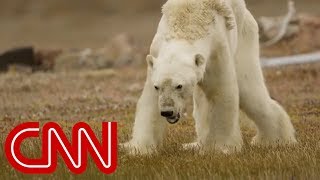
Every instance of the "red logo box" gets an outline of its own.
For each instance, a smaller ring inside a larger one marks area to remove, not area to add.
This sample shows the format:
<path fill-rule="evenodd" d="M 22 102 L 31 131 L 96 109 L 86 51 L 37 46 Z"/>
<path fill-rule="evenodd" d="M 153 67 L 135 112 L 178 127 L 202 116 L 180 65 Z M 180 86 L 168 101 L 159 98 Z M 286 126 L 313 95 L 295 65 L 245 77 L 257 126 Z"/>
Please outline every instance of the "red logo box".
<path fill-rule="evenodd" d="M 81 122 L 75 125 L 72 130 L 72 140 L 70 143 L 61 127 L 56 123 L 51 122 L 44 125 L 42 132 L 42 155 L 40 159 L 30 159 L 23 156 L 20 150 L 21 143 L 28 138 L 35 137 L 39 137 L 40 132 L 39 123 L 37 122 L 29 122 L 20 125 L 13 129 L 8 136 L 5 143 L 5 148 L 6 156 L 9 162 L 14 168 L 23 173 L 32 174 L 50 174 L 56 171 L 57 163 L 58 152 L 72 173 L 79 174 L 85 172 L 87 165 L 87 156 L 88 152 L 92 157 L 96 165 L 100 171 L 106 174 L 111 174 L 116 170 L 117 164 L 117 123 L 113 122 L 106 122 L 102 123 L 102 139 L 101 144 L 88 124 Z"/>

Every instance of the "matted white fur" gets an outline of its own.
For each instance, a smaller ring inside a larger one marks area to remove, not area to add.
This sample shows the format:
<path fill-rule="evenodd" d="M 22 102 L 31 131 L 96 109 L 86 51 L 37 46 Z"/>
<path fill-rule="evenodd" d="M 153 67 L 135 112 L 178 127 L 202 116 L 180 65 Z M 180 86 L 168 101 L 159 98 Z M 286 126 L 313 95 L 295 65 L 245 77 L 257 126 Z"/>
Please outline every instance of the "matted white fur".
<path fill-rule="evenodd" d="M 216 15 L 222 15 L 226 20 L 226 27 L 231 30 L 234 26 L 234 20 L 231 9 L 221 0 L 176 0 L 174 1 L 168 1 L 163 7 L 162 11 L 167 20 L 169 31 L 167 35 L 169 39 L 173 38 L 178 39 L 183 39 L 191 41 L 197 40 L 202 38 L 209 34 L 209 25 L 215 22 Z"/>
<path fill-rule="evenodd" d="M 164 7 L 164 14 L 159 24 L 158 30 L 153 40 L 147 60 L 148 64 L 148 73 L 144 89 L 138 103 L 133 131 L 132 140 L 121 145 L 133 154 L 146 154 L 155 152 L 163 143 L 168 122 L 174 123 L 178 120 L 185 106 L 187 97 L 193 96 L 194 102 L 194 110 L 193 114 L 196 124 L 197 137 L 195 142 L 182 146 L 186 149 L 198 148 L 203 152 L 214 149 L 224 153 L 230 153 L 241 150 L 243 144 L 239 122 L 239 110 L 244 111 L 257 127 L 257 134 L 253 139 L 251 143 L 261 145 L 283 145 L 296 143 L 295 131 L 288 115 L 282 107 L 275 101 L 271 99 L 265 84 L 259 60 L 259 40 L 257 23 L 251 14 L 247 9 L 243 0 L 169 0 Z M 228 27 L 227 22 L 233 18 L 235 22 L 232 28 Z M 210 6 L 203 6 L 208 2 L 213 4 Z M 193 19 L 189 16 L 197 14 Z M 217 7 L 224 7 L 218 11 Z M 192 5 L 196 9 L 190 9 Z M 188 20 L 184 21 L 184 15 Z M 167 34 L 171 34 L 170 39 Z"/>

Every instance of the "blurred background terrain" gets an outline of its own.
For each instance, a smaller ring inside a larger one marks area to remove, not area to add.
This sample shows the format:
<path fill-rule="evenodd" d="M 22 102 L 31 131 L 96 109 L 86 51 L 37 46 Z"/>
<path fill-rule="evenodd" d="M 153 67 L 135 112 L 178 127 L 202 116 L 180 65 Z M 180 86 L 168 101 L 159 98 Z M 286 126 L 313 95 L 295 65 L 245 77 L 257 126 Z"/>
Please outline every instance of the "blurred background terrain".
<path fill-rule="evenodd" d="M 161 16 L 160 9 L 165 0 L 89 0 L 44 0 L 0 0 L 0 39 L 0 50 L 2 50 L 23 45 L 33 45 L 44 48 L 75 48 L 100 47 L 104 46 L 109 39 L 120 33 L 129 33 L 140 46 L 149 46 L 152 38 L 156 30 L 157 24 Z M 271 16 L 284 15 L 287 11 L 287 0 L 247 0 L 247 5 L 256 17 L 263 16 Z M 320 0 L 295 0 L 298 12 L 304 12 L 316 15 L 320 15 Z"/>

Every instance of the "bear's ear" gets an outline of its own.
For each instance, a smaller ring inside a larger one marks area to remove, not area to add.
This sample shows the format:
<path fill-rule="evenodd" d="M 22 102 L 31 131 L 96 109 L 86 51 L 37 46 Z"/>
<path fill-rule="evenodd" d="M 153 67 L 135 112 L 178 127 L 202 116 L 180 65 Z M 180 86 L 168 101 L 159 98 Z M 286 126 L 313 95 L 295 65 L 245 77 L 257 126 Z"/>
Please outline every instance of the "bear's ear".
<path fill-rule="evenodd" d="M 200 66 L 204 65 L 205 61 L 205 59 L 201 54 L 197 54 L 195 57 L 195 63 L 197 67 L 202 67 Z"/>
<path fill-rule="evenodd" d="M 154 62 L 154 57 L 151 55 L 147 55 L 146 59 L 147 63 L 150 68 L 153 68 Z"/>

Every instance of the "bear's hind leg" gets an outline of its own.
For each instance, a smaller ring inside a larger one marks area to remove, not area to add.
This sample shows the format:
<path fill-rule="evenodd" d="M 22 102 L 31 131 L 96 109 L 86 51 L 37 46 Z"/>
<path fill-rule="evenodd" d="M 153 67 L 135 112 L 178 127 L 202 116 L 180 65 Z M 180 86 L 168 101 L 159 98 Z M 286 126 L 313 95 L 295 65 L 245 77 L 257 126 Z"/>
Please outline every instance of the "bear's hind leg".
<path fill-rule="evenodd" d="M 240 107 L 255 123 L 258 129 L 258 132 L 256 136 L 253 140 L 253 144 L 275 144 L 282 143 L 280 144 L 294 143 L 296 142 L 295 135 L 295 131 L 289 117 L 285 111 L 276 101 L 272 100 L 266 87 L 263 76 L 260 64 L 259 51 L 259 39 L 257 23 L 249 12 L 247 12 L 245 18 L 243 26 L 239 36 L 239 48 L 236 57 L 236 68 L 238 80 L 238 84 L 240 93 Z"/>

